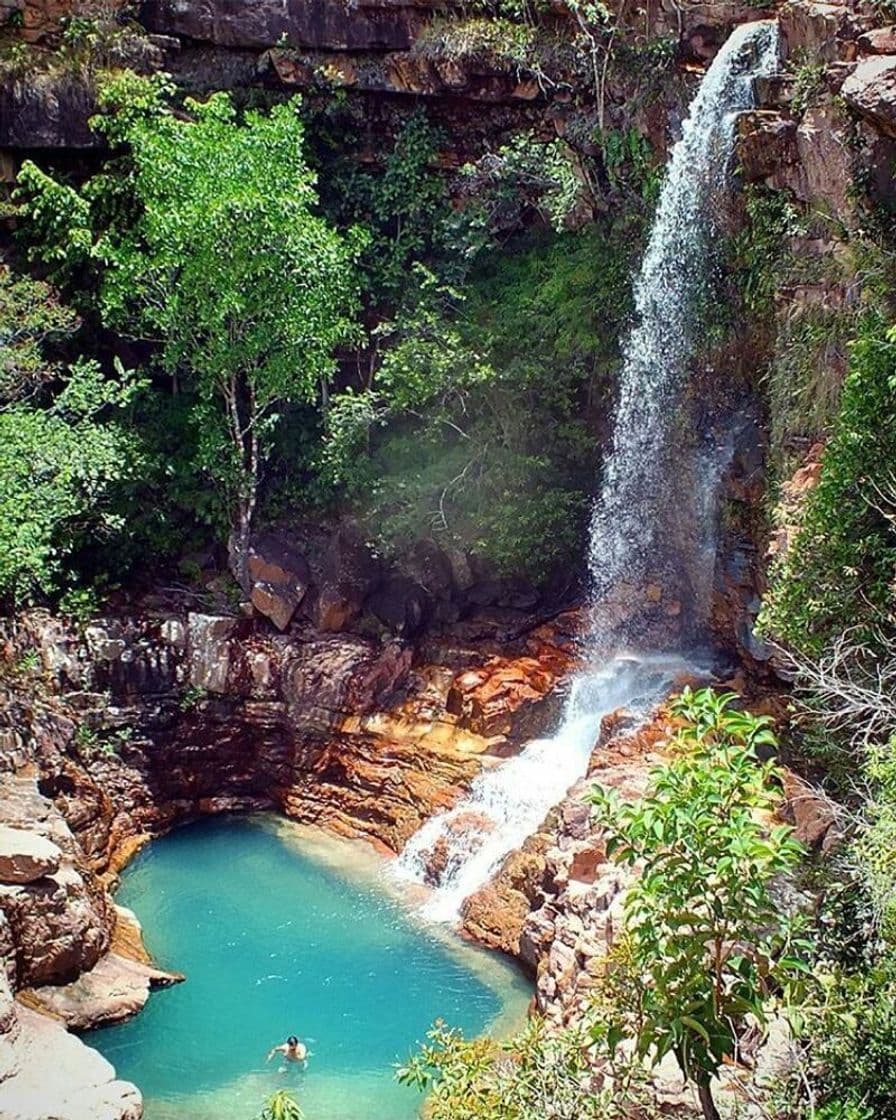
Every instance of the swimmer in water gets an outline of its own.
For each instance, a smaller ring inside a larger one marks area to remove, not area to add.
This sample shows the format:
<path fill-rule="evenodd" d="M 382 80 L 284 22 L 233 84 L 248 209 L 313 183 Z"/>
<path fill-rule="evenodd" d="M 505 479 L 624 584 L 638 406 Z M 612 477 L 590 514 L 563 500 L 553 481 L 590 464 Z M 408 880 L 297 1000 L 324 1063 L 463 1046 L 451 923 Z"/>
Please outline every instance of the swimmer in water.
<path fill-rule="evenodd" d="M 273 1047 L 266 1057 L 269 1062 L 275 1053 L 282 1053 L 288 1061 L 305 1062 L 307 1058 L 307 1047 L 294 1035 L 288 1037 L 285 1043 L 278 1046 Z"/>

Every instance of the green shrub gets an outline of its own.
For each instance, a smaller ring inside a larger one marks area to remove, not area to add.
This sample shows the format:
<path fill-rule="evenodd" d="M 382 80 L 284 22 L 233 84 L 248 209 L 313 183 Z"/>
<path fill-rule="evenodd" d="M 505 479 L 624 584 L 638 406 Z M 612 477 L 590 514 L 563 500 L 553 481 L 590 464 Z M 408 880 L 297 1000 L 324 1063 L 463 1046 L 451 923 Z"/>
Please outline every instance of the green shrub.
<path fill-rule="evenodd" d="M 633 804 L 622 803 L 615 792 L 595 788 L 590 798 L 608 835 L 607 851 L 615 860 L 640 869 L 626 896 L 624 928 L 633 976 L 624 1002 L 604 1016 L 598 1030 L 610 1053 L 627 1037 L 635 1041 L 638 1055 L 656 1063 L 672 1052 L 685 1076 L 696 1085 L 707 1120 L 718 1120 L 709 1083 L 724 1063 L 737 1058 L 739 1035 L 748 1020 L 764 1026 L 770 1004 L 783 988 L 801 977 L 808 965 L 791 955 L 807 947 L 794 939 L 791 921 L 777 906 L 771 893 L 772 881 L 798 864 L 802 851 L 788 826 L 762 823 L 780 802 L 775 766 L 759 762 L 755 751 L 776 745 L 768 719 L 732 709 L 733 695 L 686 689 L 671 710 L 683 720 L 672 741 L 669 761 L 653 771 L 646 796 Z"/>
<path fill-rule="evenodd" d="M 59 395 L 47 410 L 20 403 L 0 413 L 0 595 L 18 604 L 60 589 L 75 575 L 65 565 L 82 544 L 98 539 L 110 543 L 125 525 L 115 508 L 117 491 L 131 482 L 141 467 L 140 442 L 123 421 L 122 414 L 140 385 L 122 369 L 120 380 L 105 379 L 96 363 L 78 362 L 71 367 Z"/>
<path fill-rule="evenodd" d="M 843 1109 L 845 1115 L 863 1114 L 876 1120 L 896 1120 L 896 959 L 890 957 L 875 968 L 857 975 L 839 975 L 831 982 L 824 1008 L 811 1024 L 810 1035 L 812 1046 L 813 1080 L 821 1102 L 826 1102 L 835 1116 L 837 1107 Z"/>
<path fill-rule="evenodd" d="M 858 337 L 852 345 L 850 364 L 833 437 L 826 448 L 820 482 L 808 498 L 796 540 L 772 574 L 771 588 L 762 613 L 765 632 L 805 653 L 819 655 L 837 635 L 849 631 L 856 642 L 874 645 L 881 630 L 893 627 L 896 604 L 896 484 L 892 464 L 896 463 L 896 338 L 877 315 L 870 314 L 861 322 Z"/>
<path fill-rule="evenodd" d="M 531 1019 L 524 1030 L 502 1044 L 488 1038 L 465 1039 L 461 1033 L 437 1022 L 420 1051 L 397 1074 L 399 1080 L 429 1093 L 423 1114 L 431 1120 L 562 1120 L 619 1120 L 632 1114 L 627 1107 L 636 1102 L 636 1090 L 623 1099 L 620 1092 L 600 1091 L 592 1082 L 588 1056 L 589 1040 L 582 1031 L 550 1032 L 540 1019 Z"/>

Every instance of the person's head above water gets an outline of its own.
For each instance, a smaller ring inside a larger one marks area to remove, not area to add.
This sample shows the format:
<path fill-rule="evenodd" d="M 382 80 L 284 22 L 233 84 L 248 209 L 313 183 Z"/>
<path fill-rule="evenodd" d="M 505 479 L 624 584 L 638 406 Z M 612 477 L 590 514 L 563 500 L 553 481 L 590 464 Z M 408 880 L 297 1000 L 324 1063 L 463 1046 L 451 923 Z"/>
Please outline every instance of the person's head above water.
<path fill-rule="evenodd" d="M 288 1045 L 293 1047 L 297 1046 L 299 1041 L 297 1037 L 292 1035 L 288 1037 L 287 1042 Z"/>

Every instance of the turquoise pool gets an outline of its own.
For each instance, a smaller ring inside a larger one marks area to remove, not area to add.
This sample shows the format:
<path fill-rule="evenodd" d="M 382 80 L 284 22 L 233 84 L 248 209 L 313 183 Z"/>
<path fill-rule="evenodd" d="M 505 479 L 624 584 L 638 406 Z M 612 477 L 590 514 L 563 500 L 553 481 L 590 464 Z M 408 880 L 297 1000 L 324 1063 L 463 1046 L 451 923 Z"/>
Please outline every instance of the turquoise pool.
<path fill-rule="evenodd" d="M 438 1016 L 468 1032 L 507 1029 L 522 1020 L 530 990 L 511 964 L 424 924 L 385 884 L 380 861 L 363 845 L 333 840 L 270 816 L 217 818 L 186 827 L 148 846 L 125 871 L 118 896 L 143 922 L 148 946 L 161 965 L 186 973 L 186 983 L 153 994 L 145 1010 L 130 1022 L 89 1033 L 88 1040 L 114 1064 L 120 1076 L 138 1083 L 145 1095 L 147 1120 L 251 1120 L 276 1088 L 293 1090 L 308 1120 L 409 1120 L 418 1114 L 420 1098 L 394 1081 L 394 1064 L 404 1059 Z M 269 1049 L 294 1032 L 310 1047 L 307 1069 L 265 1058 Z"/>

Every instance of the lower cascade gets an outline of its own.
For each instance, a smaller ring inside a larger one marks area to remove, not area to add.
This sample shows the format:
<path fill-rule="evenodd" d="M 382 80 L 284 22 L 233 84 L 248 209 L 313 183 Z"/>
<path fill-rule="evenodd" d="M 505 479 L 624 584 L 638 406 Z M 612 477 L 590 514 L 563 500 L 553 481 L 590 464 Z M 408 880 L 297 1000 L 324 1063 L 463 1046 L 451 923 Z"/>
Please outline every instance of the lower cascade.
<path fill-rule="evenodd" d="M 456 919 L 463 900 L 490 878 L 508 852 L 520 845 L 587 767 L 603 716 L 621 707 L 641 713 L 668 692 L 676 677 L 696 664 L 704 637 L 715 560 L 714 531 L 717 486 L 723 465 L 724 448 L 697 445 L 686 421 L 684 400 L 701 303 L 709 297 L 721 210 L 726 196 L 737 114 L 754 106 L 754 80 L 775 73 L 778 61 L 778 30 L 774 21 L 759 21 L 736 28 L 716 57 L 698 88 L 670 160 L 635 292 L 637 320 L 625 343 L 613 439 L 591 525 L 589 556 L 592 598 L 584 667 L 572 682 L 561 725 L 553 737 L 531 741 L 518 756 L 480 775 L 457 806 L 432 818 L 408 842 L 396 863 L 396 873 L 405 880 L 438 885 L 423 909 L 435 921 Z"/>
<path fill-rule="evenodd" d="M 437 879 L 439 886 L 423 906 L 423 913 L 434 921 L 450 921 L 457 917 L 462 900 L 488 880 L 506 854 L 521 844 L 537 828 L 547 811 L 585 771 L 602 718 L 622 706 L 634 712 L 645 712 L 667 692 L 676 676 L 687 668 L 686 661 L 672 657 L 619 657 L 591 673 L 581 673 L 572 682 L 560 728 L 552 737 L 530 741 L 520 754 L 495 769 L 483 772 L 474 782 L 468 795 L 451 809 L 432 818 L 409 840 L 397 862 L 396 872 L 403 879 L 422 882 Z"/>

